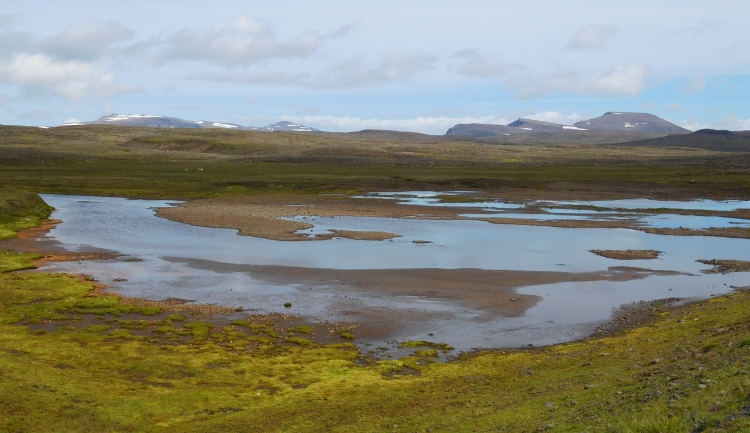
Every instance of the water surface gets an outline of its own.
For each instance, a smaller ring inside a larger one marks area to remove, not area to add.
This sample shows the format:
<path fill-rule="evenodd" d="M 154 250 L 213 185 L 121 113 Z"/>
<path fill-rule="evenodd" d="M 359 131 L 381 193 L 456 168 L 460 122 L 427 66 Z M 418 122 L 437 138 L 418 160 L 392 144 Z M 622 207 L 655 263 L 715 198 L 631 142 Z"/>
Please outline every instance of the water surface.
<path fill-rule="evenodd" d="M 42 196 L 56 210 L 53 217 L 64 221 L 49 233 L 70 250 L 102 249 L 138 256 L 143 262 L 103 261 L 57 263 L 46 268 L 51 270 L 87 273 L 127 295 L 160 300 L 171 296 L 203 302 L 242 307 L 257 312 L 285 311 L 282 304 L 293 298 L 293 312 L 322 320 L 354 320 L 343 311 L 342 296 L 349 296 L 346 309 L 361 307 L 362 311 L 418 312 L 431 319 L 406 323 L 392 334 L 390 339 L 427 339 L 443 341 L 463 350 L 480 346 L 491 347 L 550 344 L 574 339 L 591 332 L 601 321 L 606 321 L 624 304 L 670 297 L 699 299 L 726 292 L 733 286 L 750 286 L 750 273 L 704 275 L 706 267 L 695 260 L 716 258 L 750 260 L 749 240 L 711 237 L 683 237 L 654 235 L 628 229 L 578 229 L 490 224 L 486 222 L 352 217 L 307 217 L 304 221 L 314 225 L 312 234 L 340 230 L 388 231 L 402 236 L 388 241 L 360 241 L 345 239 L 300 242 L 276 241 L 237 235 L 235 230 L 191 226 L 157 217 L 154 208 L 170 206 L 173 201 L 51 195 Z M 394 269 L 428 268 L 582 272 L 606 272 L 610 266 L 628 266 L 686 273 L 682 275 L 652 276 L 625 282 L 602 281 L 551 284 L 519 288 L 519 292 L 541 296 L 542 300 L 521 317 L 507 318 L 468 308 L 447 299 L 434 299 L 415 296 L 387 296 L 377 293 L 350 292 L 325 281 L 298 283 L 271 282 L 252 272 L 222 265 L 278 265 L 313 268 L 346 269 Z M 619 261 L 593 255 L 590 249 L 655 249 L 665 252 L 658 260 Z M 115 278 L 125 278 L 128 282 L 112 283 Z M 216 266 L 198 265 L 210 262 Z"/>

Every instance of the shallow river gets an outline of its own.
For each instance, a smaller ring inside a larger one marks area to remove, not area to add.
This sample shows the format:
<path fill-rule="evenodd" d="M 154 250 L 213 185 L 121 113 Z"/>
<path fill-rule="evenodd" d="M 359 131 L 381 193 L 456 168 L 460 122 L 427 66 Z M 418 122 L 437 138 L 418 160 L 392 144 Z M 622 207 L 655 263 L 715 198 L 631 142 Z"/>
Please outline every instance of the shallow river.
<path fill-rule="evenodd" d="M 360 241 L 345 239 L 303 242 L 277 241 L 236 235 L 236 230 L 196 227 L 156 217 L 153 208 L 170 206 L 173 201 L 51 195 L 42 198 L 57 209 L 52 217 L 64 221 L 48 234 L 72 251 L 107 250 L 140 257 L 142 262 L 102 261 L 55 263 L 44 270 L 86 273 L 115 288 L 118 293 L 152 299 L 177 298 L 241 307 L 258 312 L 284 311 L 283 302 L 293 301 L 292 313 L 325 320 L 356 320 L 340 311 L 340 299 L 347 295 L 350 305 L 386 311 L 411 311 L 429 313 L 393 331 L 388 340 L 424 339 L 445 342 L 462 351 L 477 347 L 499 347 L 552 344 L 578 338 L 589 333 L 621 307 L 630 303 L 673 297 L 696 300 L 729 291 L 731 286 L 750 286 L 750 273 L 704 274 L 708 266 L 695 262 L 699 259 L 731 259 L 750 260 L 750 241 L 742 239 L 660 236 L 627 229 L 576 229 L 529 226 L 497 225 L 479 221 L 452 221 L 343 217 L 303 219 L 314 225 L 313 234 L 331 229 L 388 231 L 402 236 L 389 241 Z M 518 288 L 518 292 L 542 296 L 542 300 L 519 317 L 504 317 L 456 304 L 449 299 L 436 299 L 413 296 L 392 296 L 328 287 L 330 282 L 274 283 L 238 266 L 221 265 L 278 265 L 313 268 L 347 269 L 474 268 L 478 269 L 573 272 L 607 272 L 609 267 L 622 266 L 684 272 L 680 275 L 652 276 L 624 282 L 602 281 L 548 284 Z M 659 259 L 622 261 L 603 258 L 588 252 L 592 249 L 655 249 L 665 252 Z M 128 282 L 112 283 L 120 277 Z"/>

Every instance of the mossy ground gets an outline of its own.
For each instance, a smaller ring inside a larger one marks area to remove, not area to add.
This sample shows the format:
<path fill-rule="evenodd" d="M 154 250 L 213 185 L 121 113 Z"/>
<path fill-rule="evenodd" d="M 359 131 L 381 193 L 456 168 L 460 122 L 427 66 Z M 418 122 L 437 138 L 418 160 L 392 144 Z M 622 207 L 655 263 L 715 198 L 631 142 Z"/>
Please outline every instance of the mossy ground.
<path fill-rule="evenodd" d="M 487 351 L 464 356 L 447 363 L 426 362 L 442 345 L 428 342 L 405 342 L 416 354 L 398 360 L 367 362 L 352 344 L 317 345 L 306 337 L 311 328 L 302 325 L 288 329 L 286 338 L 269 323 L 242 321 L 221 328 L 212 322 L 123 303 L 119 297 L 94 293 L 94 282 L 68 275 L 17 271 L 28 266 L 35 256 L 2 251 L 0 262 L 6 272 L 0 273 L 0 431 L 27 432 L 257 431 L 320 432 L 432 431 L 587 432 L 750 432 L 750 293 L 739 292 L 677 309 L 661 311 L 653 322 L 609 337 L 533 350 Z"/>

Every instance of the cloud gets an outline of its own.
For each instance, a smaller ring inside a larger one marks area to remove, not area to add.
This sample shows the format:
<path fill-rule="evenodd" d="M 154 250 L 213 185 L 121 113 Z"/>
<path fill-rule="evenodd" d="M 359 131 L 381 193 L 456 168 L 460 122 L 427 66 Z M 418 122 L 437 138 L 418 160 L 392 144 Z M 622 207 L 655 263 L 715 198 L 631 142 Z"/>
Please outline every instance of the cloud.
<path fill-rule="evenodd" d="M 103 96 L 107 97 L 136 92 L 141 90 L 140 86 L 119 85 L 114 81 L 114 77 L 111 73 L 99 71 L 89 63 L 78 61 L 59 61 L 42 54 L 18 54 L 8 61 L 0 61 L 0 83 L 17 85 L 30 95 L 56 95 L 72 100 L 80 101 L 91 96 Z"/>
<path fill-rule="evenodd" d="M 339 38 L 344 36 L 356 26 L 362 23 L 360 21 L 353 21 L 353 22 L 342 25 L 334 31 L 329 33 L 325 35 L 325 38 L 334 39 Z"/>
<path fill-rule="evenodd" d="M 50 118 L 53 114 L 52 110 L 42 109 L 35 109 L 19 114 L 18 117 L 20 118 L 32 120 L 37 120 Z"/>
<path fill-rule="evenodd" d="M 97 22 L 82 20 L 71 25 L 60 34 L 43 42 L 41 46 L 43 51 L 58 58 L 63 59 L 94 60 L 104 55 L 111 46 L 117 43 L 131 39 L 136 33 L 132 30 L 115 21 Z"/>
<path fill-rule="evenodd" d="M 671 103 L 667 105 L 666 109 L 669 111 L 685 111 L 688 109 L 678 103 Z"/>
<path fill-rule="evenodd" d="M 261 20 L 241 16 L 228 25 L 220 25 L 213 28 L 200 30 L 183 29 L 164 40 L 165 46 L 158 55 L 159 62 L 176 61 L 200 61 L 214 63 L 229 68 L 244 65 L 248 65 L 272 58 L 283 58 L 306 57 L 316 52 L 323 38 L 319 33 L 312 31 L 303 32 L 288 42 L 280 42 L 274 33 L 270 24 Z"/>
<path fill-rule="evenodd" d="M 72 24 L 59 34 L 49 38 L 39 39 L 29 32 L 15 31 L 0 32 L 0 57 L 11 57 L 18 54 L 43 54 L 61 60 L 77 60 L 92 61 L 107 57 L 130 56 L 144 52 L 158 42 L 155 38 L 126 45 L 120 43 L 130 39 L 135 35 L 134 31 L 115 21 L 99 22 L 84 20 Z"/>
<path fill-rule="evenodd" d="M 586 119 L 586 117 L 578 113 L 567 114 L 563 114 L 555 111 L 548 111 L 544 112 L 540 112 L 526 115 L 522 116 L 529 119 L 542 121 L 561 124 L 567 125 L 571 125 L 579 121 Z"/>
<path fill-rule="evenodd" d="M 473 77 L 485 78 L 485 79 L 502 77 L 511 69 L 520 68 L 520 66 L 515 64 L 506 64 L 505 62 L 495 59 L 489 60 L 476 51 L 471 49 L 466 49 L 453 54 L 449 57 L 456 59 L 461 59 L 461 63 L 449 67 L 451 69 L 462 75 Z"/>
<path fill-rule="evenodd" d="M 563 71 L 541 78 L 530 76 L 521 76 L 515 77 L 509 81 L 510 86 L 520 91 L 522 97 L 531 98 L 555 93 L 572 94 L 612 95 L 625 96 L 635 96 L 648 87 L 646 81 L 650 74 L 650 68 L 645 65 L 624 65 L 610 68 L 591 75 L 585 75 L 577 71 Z"/>
<path fill-rule="evenodd" d="M 11 56 L 20 52 L 25 52 L 39 50 L 31 33 L 27 32 L 9 31 L 11 32 L 0 32 L 0 58 Z"/>
<path fill-rule="evenodd" d="M 600 49 L 607 45 L 617 34 L 617 28 L 613 26 L 599 25 L 588 25 L 578 29 L 568 42 L 567 47 L 574 50 L 593 50 Z"/>
<path fill-rule="evenodd" d="M 408 80 L 418 73 L 434 67 L 437 57 L 433 55 L 408 55 L 401 53 L 391 53 L 386 55 L 376 65 L 368 65 L 359 60 L 346 61 L 335 66 L 313 80 L 313 87 L 366 87 L 374 84 Z"/>
<path fill-rule="evenodd" d="M 694 118 L 689 118 L 685 119 L 666 119 L 666 120 L 684 128 L 693 131 L 697 131 L 695 130 L 710 128 L 711 126 L 701 123 L 698 119 Z"/>
<path fill-rule="evenodd" d="M 714 30 L 719 30 L 724 27 L 725 21 L 723 20 L 717 20 L 712 22 L 705 20 L 700 21 L 687 27 L 680 29 L 672 29 L 667 31 L 667 33 L 676 36 L 682 36 L 686 34 L 695 37 L 700 37 L 705 33 Z"/>
<path fill-rule="evenodd" d="M 13 27 L 16 21 L 16 17 L 15 15 L 5 14 L 0 14 L 0 29 Z"/>
<path fill-rule="evenodd" d="M 316 73 L 307 72 L 293 73 L 277 72 L 239 73 L 209 73 L 189 74 L 188 78 L 230 83 L 257 85 L 293 85 L 314 88 L 358 88 L 390 82 L 407 81 L 420 72 L 433 68 L 437 59 L 435 55 L 408 55 L 401 53 L 392 53 L 384 55 L 376 64 L 368 64 L 360 60 L 349 60 L 338 64 L 332 67 Z"/>
<path fill-rule="evenodd" d="M 683 92 L 688 93 L 697 93 L 701 92 L 705 89 L 707 84 L 707 80 L 705 76 L 696 76 L 692 78 L 691 82 L 682 88 Z"/>
<path fill-rule="evenodd" d="M 731 113 L 716 122 L 716 128 L 732 130 L 742 130 L 740 131 L 750 130 L 750 119 L 742 119 Z"/>

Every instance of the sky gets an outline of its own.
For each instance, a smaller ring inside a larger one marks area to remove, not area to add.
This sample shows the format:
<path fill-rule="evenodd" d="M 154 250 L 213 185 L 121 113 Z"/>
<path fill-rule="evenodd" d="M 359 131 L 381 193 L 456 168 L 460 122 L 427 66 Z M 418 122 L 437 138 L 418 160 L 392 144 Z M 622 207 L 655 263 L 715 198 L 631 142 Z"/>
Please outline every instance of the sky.
<path fill-rule="evenodd" d="M 555 0 L 500 1 L 382 0 L 375 2 L 327 1 L 130 0 L 114 2 L 79 0 L 62 1 L 3 0 L 0 10 L 0 124 L 55 126 L 67 121 L 90 121 L 111 113 L 166 115 L 191 120 L 223 121 L 258 127 L 284 119 L 328 131 L 389 129 L 441 134 L 457 123 L 506 124 L 520 117 L 569 124 L 611 111 L 649 112 L 692 130 L 708 128 L 750 131 L 750 0 L 559 1 Z"/>

